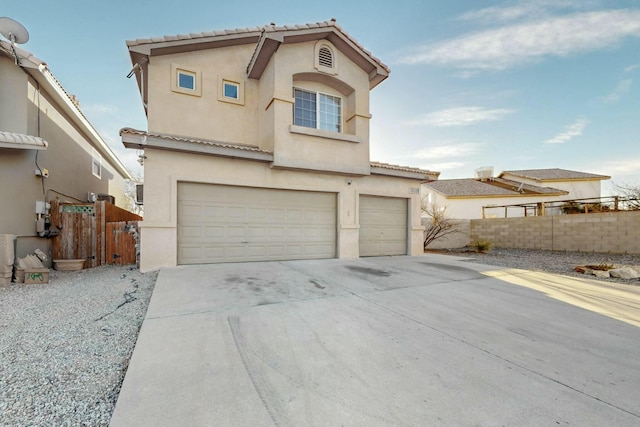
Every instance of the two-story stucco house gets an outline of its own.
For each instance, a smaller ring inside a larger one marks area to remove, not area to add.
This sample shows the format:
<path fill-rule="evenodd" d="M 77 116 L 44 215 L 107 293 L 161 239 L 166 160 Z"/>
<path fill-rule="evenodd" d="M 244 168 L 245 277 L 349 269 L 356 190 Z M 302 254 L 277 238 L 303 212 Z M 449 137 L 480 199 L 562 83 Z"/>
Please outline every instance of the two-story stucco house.
<path fill-rule="evenodd" d="M 163 266 L 238 261 L 326 258 L 351 258 L 370 255 L 422 254 L 419 189 L 421 182 L 437 179 L 438 172 L 369 162 L 369 92 L 389 76 L 389 69 L 332 21 L 284 27 L 272 25 L 261 27 L 127 41 L 148 122 L 148 132 L 126 128 L 120 131 L 125 147 L 144 150 L 144 187 L 145 219 L 141 226 L 141 270 L 146 271 Z"/>
<path fill-rule="evenodd" d="M 8 42 L 0 41 L 0 234 L 9 234 L 17 236 L 15 256 L 22 257 L 38 248 L 50 254 L 51 246 L 51 231 L 47 229 L 48 201 L 55 200 L 87 202 L 89 193 L 113 196 L 117 205 L 127 208 L 129 203 L 124 196 L 126 180 L 132 176 L 80 110 L 76 99 L 70 96 L 51 72 L 47 64 L 30 53 Z"/>

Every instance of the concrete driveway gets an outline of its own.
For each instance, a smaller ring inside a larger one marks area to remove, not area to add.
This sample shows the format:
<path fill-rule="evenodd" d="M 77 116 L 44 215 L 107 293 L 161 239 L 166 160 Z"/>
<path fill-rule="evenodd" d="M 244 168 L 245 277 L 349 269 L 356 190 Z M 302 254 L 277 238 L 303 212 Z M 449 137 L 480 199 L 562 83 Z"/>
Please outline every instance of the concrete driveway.
<path fill-rule="evenodd" d="M 318 426 L 549 425 L 640 426 L 640 328 L 640 294 L 636 288 L 486 266 L 438 254 L 419 257 L 387 257 L 352 260 L 322 260 L 208 265 L 162 269 L 111 422 L 111 426 Z M 532 289 L 526 286 L 567 286 L 567 279 L 575 286 L 601 287 L 604 293 L 576 291 L 571 304 L 548 295 L 544 288 Z M 575 305 L 595 300 L 605 315 Z"/>

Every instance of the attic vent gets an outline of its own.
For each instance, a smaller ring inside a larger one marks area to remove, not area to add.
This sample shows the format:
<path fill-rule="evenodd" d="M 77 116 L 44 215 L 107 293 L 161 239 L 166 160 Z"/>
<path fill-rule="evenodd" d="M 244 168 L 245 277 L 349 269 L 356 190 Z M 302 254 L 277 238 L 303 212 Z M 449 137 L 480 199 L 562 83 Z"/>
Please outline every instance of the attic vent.
<path fill-rule="evenodd" d="M 327 47 L 325 46 L 321 46 L 318 52 L 318 64 L 325 67 L 332 68 L 333 68 L 333 54 L 331 50 Z"/>

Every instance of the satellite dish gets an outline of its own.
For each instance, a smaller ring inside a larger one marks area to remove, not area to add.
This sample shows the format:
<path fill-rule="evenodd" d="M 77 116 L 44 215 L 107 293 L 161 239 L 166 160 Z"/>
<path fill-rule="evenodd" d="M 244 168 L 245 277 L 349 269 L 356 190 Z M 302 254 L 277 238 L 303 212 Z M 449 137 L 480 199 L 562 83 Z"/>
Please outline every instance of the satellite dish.
<path fill-rule="evenodd" d="M 6 17 L 0 17 L 0 33 L 13 44 L 22 44 L 26 43 L 29 39 L 29 33 L 23 25 L 16 21 L 10 18 Z"/>

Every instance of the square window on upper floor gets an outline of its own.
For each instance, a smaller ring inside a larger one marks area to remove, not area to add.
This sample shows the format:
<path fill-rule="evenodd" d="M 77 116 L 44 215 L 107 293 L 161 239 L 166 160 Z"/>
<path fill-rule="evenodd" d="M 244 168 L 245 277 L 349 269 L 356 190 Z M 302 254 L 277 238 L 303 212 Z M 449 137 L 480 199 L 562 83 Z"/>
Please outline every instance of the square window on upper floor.
<path fill-rule="evenodd" d="M 178 71 L 178 87 L 185 89 L 191 90 L 195 90 L 195 74 L 193 73 L 186 72 L 182 71 Z"/>
<path fill-rule="evenodd" d="M 171 64 L 172 69 L 171 90 L 178 93 L 195 96 L 201 96 L 202 89 L 201 88 L 201 73 L 198 68 L 190 66 L 183 66 L 176 64 Z"/>
<path fill-rule="evenodd" d="M 228 98 L 234 99 L 238 99 L 239 97 L 239 85 L 236 83 L 229 82 L 224 80 L 223 85 L 223 95 Z"/>
<path fill-rule="evenodd" d="M 240 105 L 244 105 L 244 80 L 238 76 L 219 76 L 218 93 L 218 101 Z"/>

